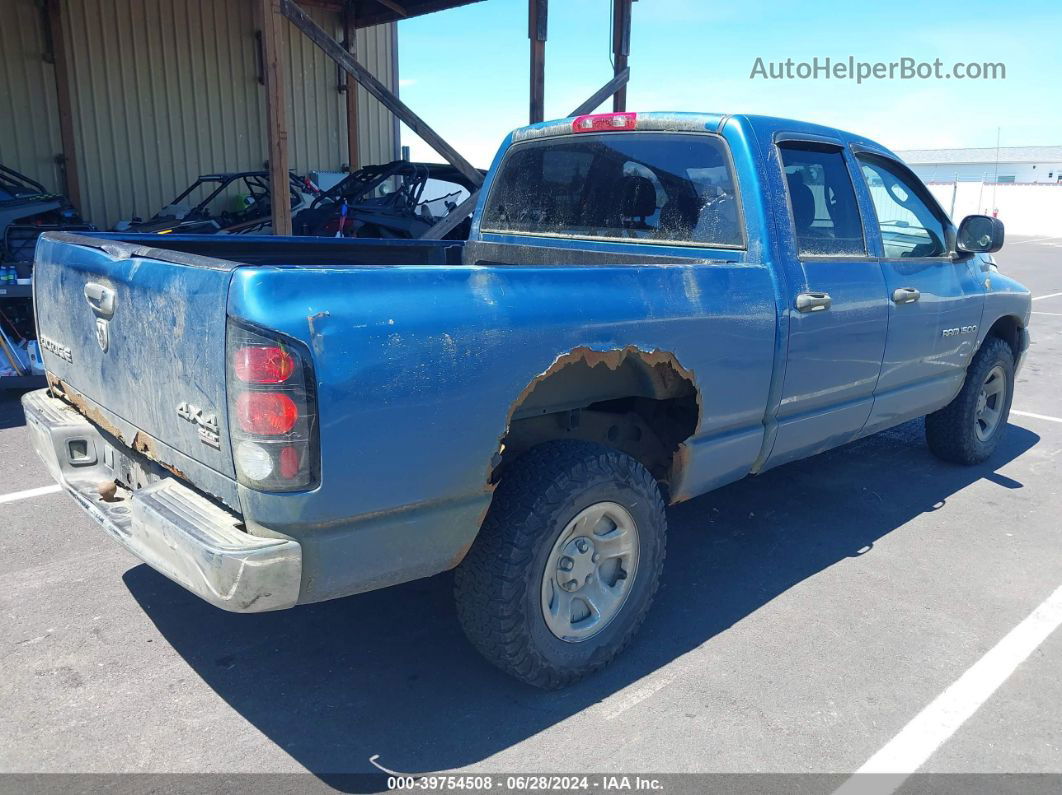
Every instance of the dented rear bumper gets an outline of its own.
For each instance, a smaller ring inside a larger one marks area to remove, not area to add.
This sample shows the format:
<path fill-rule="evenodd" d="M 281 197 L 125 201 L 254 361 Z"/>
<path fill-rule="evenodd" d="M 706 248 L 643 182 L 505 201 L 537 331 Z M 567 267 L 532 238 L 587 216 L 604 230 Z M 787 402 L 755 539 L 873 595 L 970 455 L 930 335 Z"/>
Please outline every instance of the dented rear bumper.
<path fill-rule="evenodd" d="M 241 530 L 239 517 L 197 493 L 167 473 L 146 476 L 143 486 L 107 501 L 99 495 L 99 484 L 117 478 L 127 451 L 118 450 L 81 414 L 43 389 L 23 395 L 22 401 L 33 445 L 54 478 L 98 524 L 127 549 L 150 566 L 212 604 L 233 612 L 261 612 L 291 607 L 298 601 L 302 566 L 301 546 L 293 540 L 257 537 Z"/>

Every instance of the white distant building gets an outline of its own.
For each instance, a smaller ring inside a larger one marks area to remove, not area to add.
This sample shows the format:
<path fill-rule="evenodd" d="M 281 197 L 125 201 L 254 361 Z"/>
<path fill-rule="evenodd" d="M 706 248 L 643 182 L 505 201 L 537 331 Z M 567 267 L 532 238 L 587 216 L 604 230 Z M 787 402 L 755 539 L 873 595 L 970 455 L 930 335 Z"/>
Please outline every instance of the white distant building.
<path fill-rule="evenodd" d="M 905 150 L 896 152 L 924 182 L 1042 183 L 1055 184 L 1062 183 L 1062 146 L 1021 146 L 1017 147 L 1001 147 Z"/>

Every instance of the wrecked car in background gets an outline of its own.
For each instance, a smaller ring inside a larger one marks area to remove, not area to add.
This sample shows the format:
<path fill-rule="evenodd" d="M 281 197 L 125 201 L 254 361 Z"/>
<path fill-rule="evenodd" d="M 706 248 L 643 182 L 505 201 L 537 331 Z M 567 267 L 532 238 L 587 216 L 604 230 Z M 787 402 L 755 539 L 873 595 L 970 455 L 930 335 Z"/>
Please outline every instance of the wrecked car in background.
<path fill-rule="evenodd" d="M 91 231 L 95 228 L 85 223 L 77 210 L 65 196 L 47 191 L 43 185 L 11 168 L 0 164 L 0 259 L 2 263 L 20 264 L 32 262 L 37 237 L 44 231 L 65 229 L 84 231 Z M 28 275 L 29 267 L 19 271 Z"/>
<path fill-rule="evenodd" d="M 1017 370 L 1028 346 L 1029 292 L 991 264 L 1004 232 L 998 219 L 971 215 L 956 228 L 916 176 L 888 150 L 858 135 L 785 119 L 718 114 L 618 113 L 564 119 L 517 130 L 507 137 L 478 198 L 468 241 L 384 240 L 46 234 L 38 248 L 35 290 L 49 387 L 22 398 L 33 443 L 57 481 L 109 534 L 150 565 L 213 604 L 238 612 L 274 610 L 374 589 L 454 569 L 458 617 L 472 643 L 496 666 L 535 686 L 560 687 L 604 666 L 629 643 L 650 609 L 665 552 L 666 505 L 924 415 L 929 449 L 945 460 L 972 465 L 992 455 L 1006 427 Z"/>
<path fill-rule="evenodd" d="M 297 235 L 340 237 L 412 239 L 419 238 L 457 207 L 476 187 L 457 169 L 447 164 L 413 162 L 398 160 L 387 164 L 368 166 L 353 172 L 338 183 L 314 198 L 308 207 L 293 216 L 293 233 Z M 446 235 L 447 239 L 461 240 L 467 238 L 471 220 L 466 220 Z"/>
<path fill-rule="evenodd" d="M 172 234 L 269 234 L 272 229 L 270 185 L 270 174 L 265 171 L 250 171 L 201 175 L 186 189 L 149 219 L 134 218 L 117 222 L 113 231 L 131 233 Z M 319 191 L 309 180 L 294 174 L 289 174 L 289 195 L 293 214 L 305 207 Z"/>

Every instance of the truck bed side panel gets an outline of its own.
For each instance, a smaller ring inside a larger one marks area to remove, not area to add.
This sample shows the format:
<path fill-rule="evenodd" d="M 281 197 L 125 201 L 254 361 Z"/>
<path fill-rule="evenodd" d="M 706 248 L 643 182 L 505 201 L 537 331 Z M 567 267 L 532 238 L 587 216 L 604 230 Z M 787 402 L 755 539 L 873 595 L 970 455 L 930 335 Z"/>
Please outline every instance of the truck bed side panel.
<path fill-rule="evenodd" d="M 693 375 L 701 393 L 702 413 L 699 427 L 689 446 L 683 493 L 695 494 L 745 474 L 760 451 L 776 338 L 774 291 L 769 271 L 763 266 L 724 261 L 718 264 L 590 266 L 478 266 L 321 269 L 245 268 L 234 275 L 228 313 L 305 340 L 314 355 L 318 384 L 322 464 L 320 487 L 312 492 L 279 496 L 242 490 L 241 500 L 247 516 L 302 542 L 307 570 L 316 571 L 316 582 L 303 584 L 302 602 L 343 594 L 353 562 L 347 545 L 358 544 L 356 526 L 388 537 L 381 525 L 421 524 L 439 548 L 438 571 L 456 564 L 473 537 L 489 500 L 490 467 L 517 397 L 561 356 L 580 349 L 603 351 L 627 348 L 668 352 Z"/>

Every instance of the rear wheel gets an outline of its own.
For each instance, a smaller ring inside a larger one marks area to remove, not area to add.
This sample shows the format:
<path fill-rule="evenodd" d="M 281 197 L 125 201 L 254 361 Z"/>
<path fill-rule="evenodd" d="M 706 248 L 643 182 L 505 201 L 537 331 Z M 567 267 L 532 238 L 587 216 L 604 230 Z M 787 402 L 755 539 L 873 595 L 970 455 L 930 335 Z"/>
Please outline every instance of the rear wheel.
<path fill-rule="evenodd" d="M 975 464 L 986 460 L 995 450 L 1004 434 L 1013 395 L 1014 371 L 1013 351 L 1005 341 L 991 336 L 984 343 L 971 362 L 963 388 L 949 405 L 926 417 L 926 438 L 931 451 L 943 460 L 963 464 Z"/>
<path fill-rule="evenodd" d="M 629 643 L 646 615 L 656 590 L 664 557 L 666 522 L 663 500 L 651 474 L 634 458 L 609 448 L 584 442 L 560 441 L 543 444 L 524 455 L 503 476 L 478 539 L 454 575 L 459 620 L 471 642 L 489 661 L 514 676 L 541 688 L 562 687 L 606 665 Z"/>

